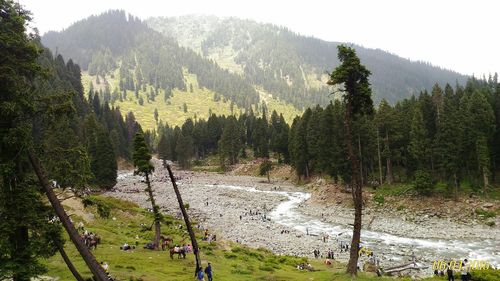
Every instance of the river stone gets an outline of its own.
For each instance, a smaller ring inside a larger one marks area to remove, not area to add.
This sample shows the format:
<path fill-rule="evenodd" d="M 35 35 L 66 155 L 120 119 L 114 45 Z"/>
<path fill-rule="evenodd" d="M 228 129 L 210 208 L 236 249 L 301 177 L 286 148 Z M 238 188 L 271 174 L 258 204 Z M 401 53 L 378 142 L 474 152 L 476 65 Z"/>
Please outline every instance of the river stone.
<path fill-rule="evenodd" d="M 481 206 L 484 208 L 491 208 L 495 205 L 492 203 L 486 203 Z"/>

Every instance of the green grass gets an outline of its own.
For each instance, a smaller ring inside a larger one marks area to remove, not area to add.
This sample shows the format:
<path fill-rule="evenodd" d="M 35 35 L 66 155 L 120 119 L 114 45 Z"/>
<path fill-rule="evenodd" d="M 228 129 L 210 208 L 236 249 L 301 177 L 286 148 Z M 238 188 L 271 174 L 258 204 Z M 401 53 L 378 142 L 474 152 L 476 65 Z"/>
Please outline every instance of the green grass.
<path fill-rule="evenodd" d="M 194 259 L 192 254 L 188 254 L 186 260 L 175 258 L 171 260 L 167 252 L 146 250 L 141 247 L 152 239 L 153 231 L 143 231 L 140 225 L 142 223 L 149 225 L 152 219 L 151 214 L 139 208 L 135 204 L 128 202 L 101 196 L 93 196 L 93 199 L 111 206 L 112 211 L 109 219 L 99 218 L 94 206 L 85 210 L 95 212 L 96 218 L 93 222 L 84 224 L 88 230 L 99 234 L 102 238 L 102 243 L 93 252 L 99 261 L 106 261 L 110 266 L 110 272 L 120 280 L 140 279 L 145 280 L 192 280 L 192 271 L 194 267 Z M 295 266 L 305 259 L 286 256 L 277 256 L 264 249 L 252 249 L 239 245 L 226 242 L 220 242 L 209 244 L 199 239 L 201 256 L 204 267 L 208 261 L 212 263 L 216 280 L 306 280 L 310 278 L 314 280 L 331 280 L 338 270 L 343 271 L 343 265 L 336 264 L 334 268 L 327 268 L 318 261 L 312 261 L 313 266 L 319 270 L 315 272 L 304 272 L 296 270 Z M 47 275 L 56 276 L 63 280 L 74 280 L 58 254 L 46 261 L 49 271 Z M 162 226 L 162 233 L 172 237 L 179 243 L 184 237 L 187 244 L 189 240 L 187 234 L 175 226 L 182 223 L 167 216 L 166 221 Z M 90 277 L 90 273 L 72 245 L 69 241 L 64 248 L 81 273 L 86 277 Z M 118 249 L 125 242 L 138 247 L 132 251 L 124 252 Z M 80 221 L 78 217 L 73 217 L 73 221 Z M 198 233 L 198 239 L 203 234 Z"/>
<path fill-rule="evenodd" d="M 231 115 L 230 102 L 222 99 L 218 101 L 214 101 L 214 92 L 205 88 L 199 88 L 196 75 L 184 70 L 184 76 L 187 87 L 187 91 L 182 91 L 175 89 L 172 91 L 173 95 L 166 101 L 164 99 L 164 92 L 161 88 L 155 100 L 147 102 L 146 93 L 140 90 L 139 95 L 144 99 L 144 104 L 140 105 L 137 100 L 133 91 L 127 91 L 127 95 L 126 100 L 121 101 L 117 100 L 111 105 L 120 107 L 122 114 L 132 111 L 138 121 L 144 129 L 151 129 L 156 128 L 157 124 L 154 118 L 154 112 L 157 108 L 159 115 L 158 121 L 167 122 L 170 126 L 182 125 L 187 118 L 208 119 L 210 109 L 213 113 Z M 85 71 L 82 75 L 82 83 L 87 94 L 90 81 L 93 81 L 95 90 L 103 87 L 103 83 L 102 78 L 100 86 L 96 84 L 95 77 L 90 76 Z M 110 84 L 110 88 L 111 92 L 118 87 L 118 73 L 115 72 L 113 80 L 109 74 L 106 78 Z M 233 106 L 233 114 L 239 114 L 242 110 L 235 105 Z M 189 84 L 193 84 L 193 93 L 190 92 Z M 187 106 L 187 112 L 184 112 L 183 107 L 185 102 Z M 151 87 L 147 86 L 145 91 L 149 93 Z"/>
<path fill-rule="evenodd" d="M 167 122 L 170 126 L 182 125 L 186 119 L 190 118 L 195 119 L 208 119 L 210 112 L 220 115 L 230 115 L 231 113 L 238 115 L 244 111 L 234 104 L 232 112 L 230 103 L 221 96 L 219 100 L 215 102 L 215 92 L 208 89 L 199 87 L 196 74 L 190 73 L 184 68 L 183 73 L 187 90 L 183 92 L 176 88 L 172 92 L 173 95 L 166 101 L 164 99 L 164 90 L 160 89 L 158 94 L 154 101 L 147 101 L 146 94 L 150 92 L 151 86 L 146 86 L 146 92 L 140 90 L 139 95 L 145 101 L 141 106 L 136 98 L 134 91 L 127 91 L 126 99 L 122 101 L 116 100 L 112 105 L 120 108 L 123 115 L 131 111 L 144 129 L 152 129 L 157 127 L 157 122 L 154 118 L 154 112 L 157 108 L 159 115 L 158 121 Z M 300 111 L 291 105 L 275 99 L 270 95 L 265 95 L 265 101 L 267 104 L 269 117 L 273 110 L 283 114 L 286 121 L 290 123 L 296 115 L 301 115 L 303 111 Z M 90 82 L 92 82 L 95 90 L 104 90 L 104 79 L 100 78 L 100 84 L 96 84 L 96 76 L 91 76 L 86 72 L 82 72 L 82 83 L 85 93 L 88 93 Z M 118 69 L 111 75 L 107 75 L 106 78 L 109 84 L 111 93 L 118 86 L 119 76 Z M 184 102 L 187 106 L 187 113 L 183 108 Z M 193 92 L 190 92 L 190 85 L 193 85 Z"/>
<path fill-rule="evenodd" d="M 194 258 L 192 254 L 188 254 L 186 259 L 179 259 L 175 257 L 172 261 L 167 252 L 141 249 L 144 244 L 151 241 L 153 235 L 152 231 L 142 231 L 141 223 L 150 224 L 152 220 L 152 215 L 131 202 L 100 196 L 92 196 L 93 200 L 101 202 L 111 207 L 111 214 L 109 220 L 97 217 L 95 206 L 84 211 L 95 213 L 96 219 L 90 223 L 86 223 L 85 227 L 101 236 L 101 244 L 93 252 L 99 262 L 106 261 L 109 265 L 111 274 L 119 280 L 142 280 L 146 281 L 167 280 L 193 280 Z M 308 260 L 302 257 L 282 256 L 275 255 L 268 250 L 262 248 L 254 249 L 227 241 L 219 241 L 211 244 L 201 241 L 202 232 L 197 233 L 203 267 L 211 261 L 215 280 L 335 280 L 345 281 L 353 280 L 345 271 L 345 264 L 335 262 L 332 267 L 328 267 L 319 260 Z M 62 280 L 70 280 L 74 279 L 58 254 L 45 261 L 49 270 L 46 275 L 58 277 Z M 162 225 L 162 233 L 171 237 L 179 244 L 182 238 L 189 244 L 188 234 L 176 227 L 183 223 L 166 215 L 165 221 Z M 71 243 L 67 241 L 65 248 L 68 254 L 81 274 L 86 278 L 91 275 Z M 391 277 L 377 278 L 374 274 L 360 273 L 356 280 L 395 280 Z M 316 270 L 312 272 L 296 270 L 296 265 L 303 262 L 310 262 Z M 135 250 L 124 252 L 118 248 L 125 242 L 138 246 Z M 81 221 L 78 217 L 72 217 L 75 222 Z M 399 278 L 398 280 L 411 280 Z M 428 280 L 441 280 L 432 278 Z"/>
<path fill-rule="evenodd" d="M 396 196 L 400 196 L 408 194 L 412 192 L 413 190 L 413 186 L 408 184 L 397 184 L 389 185 L 385 184 L 379 187 L 378 187 L 374 190 L 375 196 L 376 197 Z"/>

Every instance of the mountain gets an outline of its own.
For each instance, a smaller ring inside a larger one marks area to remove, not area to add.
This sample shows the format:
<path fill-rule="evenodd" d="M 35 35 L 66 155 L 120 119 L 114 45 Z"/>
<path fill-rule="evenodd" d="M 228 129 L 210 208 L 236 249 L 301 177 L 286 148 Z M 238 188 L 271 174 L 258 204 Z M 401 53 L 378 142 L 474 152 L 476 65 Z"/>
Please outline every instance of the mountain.
<path fill-rule="evenodd" d="M 159 119 L 180 125 L 186 118 L 208 117 L 210 110 L 228 114 L 235 110 L 240 110 L 259 104 L 259 94 L 252 85 L 241 77 L 221 68 L 215 63 L 202 57 L 189 49 L 179 46 L 174 39 L 168 38 L 150 28 L 141 20 L 122 11 L 111 11 L 97 16 L 92 16 L 76 23 L 61 32 L 49 32 L 42 37 L 42 43 L 58 54 L 62 54 L 66 58 L 71 58 L 82 67 L 84 85 L 89 89 L 100 90 L 101 100 L 121 107 L 123 111 L 133 110 L 138 120 L 148 128 L 152 128 Z"/>
<path fill-rule="evenodd" d="M 219 18 L 211 16 L 185 16 L 172 18 L 159 17 L 146 20 L 149 26 L 178 41 L 180 45 L 188 47 L 206 57 L 214 60 L 222 67 L 241 75 L 252 84 L 261 86 L 264 90 L 300 108 L 317 104 L 326 104 L 331 98 L 328 94 L 331 90 L 325 84 L 327 77 L 326 73 L 333 70 L 339 63 L 337 56 L 337 46 L 341 42 L 327 42 L 316 38 L 302 36 L 283 27 L 235 18 Z M 378 49 L 368 49 L 353 44 L 363 64 L 372 72 L 371 80 L 376 104 L 383 98 L 392 103 L 403 98 L 416 94 L 425 89 L 430 90 L 435 83 L 446 84 L 465 83 L 467 77 L 456 72 L 433 66 L 428 63 L 411 61 Z"/>
<path fill-rule="evenodd" d="M 331 88 L 326 86 L 327 72 L 333 70 L 339 63 L 337 57 L 337 42 L 328 42 L 315 38 L 302 36 L 282 27 L 233 18 L 222 18 L 203 16 L 189 16 L 173 18 L 153 18 L 143 21 L 122 11 L 115 10 L 81 20 L 60 32 L 49 32 L 42 36 L 42 43 L 56 53 L 79 64 L 82 70 L 82 80 L 86 92 L 97 90 L 101 101 L 120 108 L 122 112 L 133 111 L 138 121 L 146 128 L 155 128 L 160 121 L 179 126 L 188 118 L 207 118 L 211 113 L 224 114 L 235 114 L 250 109 L 260 114 L 267 106 L 267 111 L 278 110 L 289 122 L 305 108 L 318 104 L 325 105 L 332 99 Z M 373 73 L 371 79 L 376 103 L 384 98 L 393 103 L 398 100 L 432 87 L 434 83 L 445 84 L 464 83 L 466 76 L 421 62 L 413 62 L 383 51 L 355 46 L 362 61 Z"/>

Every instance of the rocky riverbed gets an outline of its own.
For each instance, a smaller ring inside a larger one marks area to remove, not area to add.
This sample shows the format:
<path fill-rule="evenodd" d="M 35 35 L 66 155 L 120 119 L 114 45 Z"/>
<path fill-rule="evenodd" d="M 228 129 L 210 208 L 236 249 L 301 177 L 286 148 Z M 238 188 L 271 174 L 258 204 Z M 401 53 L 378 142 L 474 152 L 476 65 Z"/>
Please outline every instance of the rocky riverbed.
<path fill-rule="evenodd" d="M 253 247 L 264 247 L 278 254 L 283 254 L 313 257 L 313 249 L 319 249 L 324 256 L 329 248 L 334 250 L 336 258 L 344 261 L 348 260 L 348 253 L 341 253 L 339 247 L 340 241 L 349 242 L 353 215 L 353 210 L 335 202 L 331 204 L 320 204 L 309 202 L 310 194 L 288 182 L 280 181 L 269 184 L 262 178 L 243 176 L 234 176 L 212 173 L 175 171 L 184 202 L 189 204 L 189 214 L 211 232 L 217 234 L 217 238 L 234 241 Z M 395 213 L 381 207 L 374 209 L 365 209 L 362 239 L 365 246 L 373 250 L 382 265 L 389 266 L 409 261 L 415 256 L 423 264 L 430 265 L 433 260 L 446 258 L 461 259 L 465 257 L 490 260 L 494 264 L 499 264 L 500 245 L 496 242 L 500 240 L 499 226 L 491 227 L 473 223 L 463 224 L 439 217 L 414 214 Z M 161 167 L 160 162 L 155 162 L 156 170 L 151 180 L 157 202 L 164 212 L 180 217 L 179 207 L 165 169 Z M 111 196 L 136 202 L 144 208 L 151 208 L 139 177 L 133 176 L 131 171 L 121 171 L 115 191 L 107 193 Z"/>

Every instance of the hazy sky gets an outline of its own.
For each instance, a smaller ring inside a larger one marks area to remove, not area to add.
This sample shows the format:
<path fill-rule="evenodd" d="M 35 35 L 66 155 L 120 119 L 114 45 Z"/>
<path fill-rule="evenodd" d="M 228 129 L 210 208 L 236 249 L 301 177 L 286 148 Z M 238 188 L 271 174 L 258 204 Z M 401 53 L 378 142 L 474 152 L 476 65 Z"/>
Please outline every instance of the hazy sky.
<path fill-rule="evenodd" d="M 138 1 L 126 0 L 17 0 L 33 13 L 35 25 L 42 34 L 50 30 L 61 30 L 79 19 L 111 9 L 123 9 L 130 13 L 145 19 L 151 16 L 176 16 L 190 14 L 206 14 L 220 16 L 233 16 L 281 25 L 305 35 L 309 35 L 329 41 L 351 42 L 372 48 L 379 48 L 409 59 L 425 61 L 466 74 L 481 75 L 500 71 L 500 1 L 474 0 L 465 1 L 457 0 L 341 0 L 291 0 L 283 1 L 261 0 L 183 0 L 165 1 L 142 0 Z"/>

